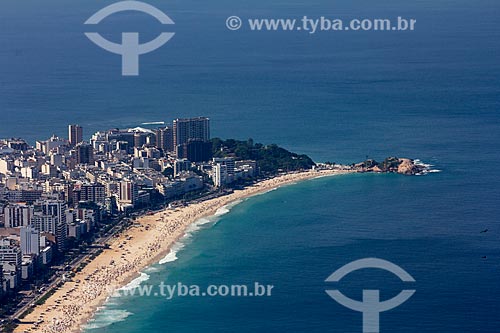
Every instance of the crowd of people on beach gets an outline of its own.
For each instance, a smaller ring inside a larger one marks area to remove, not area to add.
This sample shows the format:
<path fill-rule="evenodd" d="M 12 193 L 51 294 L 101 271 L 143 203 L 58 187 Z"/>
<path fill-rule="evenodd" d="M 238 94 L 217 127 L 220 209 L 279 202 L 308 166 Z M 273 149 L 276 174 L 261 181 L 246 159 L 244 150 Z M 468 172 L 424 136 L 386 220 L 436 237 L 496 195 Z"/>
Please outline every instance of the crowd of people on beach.
<path fill-rule="evenodd" d="M 47 311 L 41 313 L 30 330 L 26 328 L 25 332 L 57 333 L 73 332 L 79 325 L 82 317 L 89 318 L 93 313 L 93 305 L 105 295 L 106 297 L 113 296 L 120 283 L 129 279 L 148 263 L 156 258 L 177 239 L 182 236 L 183 230 L 191 223 L 197 219 L 212 213 L 212 210 L 230 199 L 222 196 L 215 201 L 199 203 L 179 212 L 182 212 L 171 219 L 172 211 L 166 211 L 144 219 L 149 219 L 149 234 L 154 235 L 135 251 L 129 251 L 125 245 L 120 249 L 121 257 L 108 265 L 101 265 L 92 272 L 84 277 L 83 281 L 77 282 L 67 282 L 75 285 L 68 292 L 54 300 L 54 305 L 48 307 Z M 119 252 L 115 247 L 126 244 L 123 236 L 109 251 Z M 44 322 L 44 317 L 48 315 L 54 319 Z M 141 224 L 140 230 L 144 232 L 145 224 Z M 156 217 L 155 223 L 150 222 Z"/>
<path fill-rule="evenodd" d="M 82 321 L 91 317 L 96 307 L 107 297 L 113 296 L 119 286 L 129 280 L 141 269 L 150 264 L 171 246 L 181 236 L 188 225 L 198 219 L 214 213 L 216 209 L 237 199 L 260 192 L 264 185 L 258 184 L 238 193 L 191 205 L 185 209 L 163 211 L 152 216 L 143 217 L 139 228 L 141 232 L 147 231 L 151 238 L 144 237 L 136 244 L 133 252 L 130 246 L 125 246 L 128 240 L 134 241 L 133 237 L 125 235 L 116 240 L 109 250 L 121 255 L 118 260 L 116 255 L 109 256 L 112 260 L 107 265 L 101 264 L 90 273 L 86 273 L 89 267 L 83 270 L 83 280 L 66 282 L 74 285 L 65 294 L 55 293 L 54 305 L 44 305 L 44 312 L 40 313 L 31 327 L 24 330 L 24 332 L 56 333 L 67 333 L 77 331 Z M 298 176 L 285 178 L 269 180 L 264 187 L 270 189 L 291 181 L 299 180 Z M 53 318 L 46 321 L 45 317 Z"/>

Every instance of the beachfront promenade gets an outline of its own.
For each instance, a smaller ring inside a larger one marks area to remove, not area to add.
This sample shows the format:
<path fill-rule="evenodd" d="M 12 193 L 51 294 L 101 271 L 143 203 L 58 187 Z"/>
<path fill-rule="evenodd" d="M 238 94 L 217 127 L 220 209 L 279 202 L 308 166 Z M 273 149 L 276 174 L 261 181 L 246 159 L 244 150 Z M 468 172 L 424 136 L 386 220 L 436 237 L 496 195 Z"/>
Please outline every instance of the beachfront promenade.
<path fill-rule="evenodd" d="M 42 305 L 38 306 L 22 320 L 27 324 L 20 324 L 14 332 L 55 332 L 62 333 L 79 332 L 85 323 L 92 318 L 96 311 L 116 289 L 122 287 L 138 276 L 139 272 L 146 267 L 157 262 L 168 253 L 173 244 L 184 234 L 189 225 L 201 218 L 215 214 L 218 209 L 233 202 L 285 185 L 312 178 L 349 173 L 355 171 L 335 170 L 323 170 L 287 174 L 263 181 L 242 190 L 238 190 L 228 195 L 174 209 L 166 209 L 155 214 L 139 218 L 136 223 L 118 237 L 111 241 L 110 248 L 104 251 L 58 290 Z"/>

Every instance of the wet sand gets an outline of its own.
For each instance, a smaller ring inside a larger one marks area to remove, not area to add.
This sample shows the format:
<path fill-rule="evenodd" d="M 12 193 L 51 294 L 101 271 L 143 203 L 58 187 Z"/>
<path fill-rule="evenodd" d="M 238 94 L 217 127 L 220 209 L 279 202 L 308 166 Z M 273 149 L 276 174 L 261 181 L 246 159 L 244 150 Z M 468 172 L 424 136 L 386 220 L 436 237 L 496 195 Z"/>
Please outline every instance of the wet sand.
<path fill-rule="evenodd" d="M 331 170 L 287 174 L 263 181 L 242 190 L 238 190 L 231 194 L 217 198 L 175 209 L 166 209 L 153 215 L 144 216 L 137 219 L 134 225 L 125 231 L 118 237 L 110 241 L 110 249 L 105 250 L 59 289 L 42 305 L 36 307 L 33 312 L 24 318 L 22 322 L 31 322 L 35 324 L 20 324 L 14 332 L 66 333 L 80 332 L 85 324 L 91 319 L 97 310 L 115 290 L 122 287 L 138 276 L 140 271 L 152 264 L 156 263 L 168 253 L 172 245 L 183 235 L 190 224 L 203 217 L 214 215 L 218 209 L 231 203 L 281 186 L 312 178 L 349 173 L 349 171 Z"/>

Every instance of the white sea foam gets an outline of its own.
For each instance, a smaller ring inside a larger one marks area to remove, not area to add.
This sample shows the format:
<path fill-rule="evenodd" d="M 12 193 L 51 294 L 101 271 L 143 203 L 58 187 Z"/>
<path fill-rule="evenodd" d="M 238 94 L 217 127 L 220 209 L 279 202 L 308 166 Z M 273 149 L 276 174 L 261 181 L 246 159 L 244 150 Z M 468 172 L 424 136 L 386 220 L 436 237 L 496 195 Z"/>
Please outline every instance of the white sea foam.
<path fill-rule="evenodd" d="M 215 216 L 221 216 L 226 214 L 231 210 L 228 207 L 224 206 L 220 208 L 219 208 L 214 215 Z"/>
<path fill-rule="evenodd" d="M 266 194 L 277 190 L 280 187 L 276 187 L 269 189 L 265 191 L 263 191 L 253 195 L 254 196 L 258 196 Z"/>
<path fill-rule="evenodd" d="M 196 231 L 200 230 L 202 226 L 210 223 L 215 224 L 220 218 L 222 216 L 230 212 L 232 208 L 244 200 L 237 200 L 218 209 L 213 216 L 198 219 L 188 227 L 184 236 L 174 244 L 169 252 L 158 264 L 163 265 L 178 260 L 177 254 L 186 246 L 186 242 Z M 124 310 L 116 309 L 110 309 L 107 307 L 98 308 L 98 311 L 94 318 L 87 323 L 84 328 L 88 330 L 101 329 L 115 323 L 123 321 L 133 313 Z M 158 267 L 150 266 L 140 273 L 140 276 L 133 280 L 125 286 L 118 290 L 131 290 L 140 286 L 140 284 L 150 279 L 150 275 L 144 272 L 154 272 L 158 270 Z M 114 306 L 118 305 L 120 293 L 115 293 L 116 297 L 109 297 L 106 301 L 107 306 L 113 305 Z M 269 190 L 273 191 L 274 189 Z"/>
<path fill-rule="evenodd" d="M 140 124 L 142 125 L 163 125 L 166 123 L 163 121 L 157 121 L 155 122 L 146 122 Z"/>
<path fill-rule="evenodd" d="M 211 224 L 215 225 L 220 218 L 222 216 L 230 212 L 231 208 L 242 202 L 244 200 L 237 200 L 233 202 L 220 208 L 215 212 L 213 216 L 201 218 L 192 223 L 186 230 L 186 232 L 182 238 L 174 244 L 166 256 L 158 262 L 161 266 L 162 265 L 176 261 L 178 258 L 177 254 L 186 246 L 186 241 L 191 238 L 193 234 L 201 229 L 203 225 Z"/>
<path fill-rule="evenodd" d="M 186 246 L 186 241 L 191 238 L 196 231 L 200 230 L 203 225 L 214 222 L 211 218 L 200 218 L 188 226 L 185 233 L 180 240 L 174 243 L 168 254 L 158 262 L 161 265 L 176 261 L 178 258 L 177 254 Z"/>
<path fill-rule="evenodd" d="M 159 264 L 162 265 L 167 263 L 176 261 L 178 259 L 177 254 L 179 251 L 183 249 L 185 245 L 182 241 L 179 241 L 174 244 L 169 252 L 164 258 L 159 261 Z"/>
<path fill-rule="evenodd" d="M 119 289 L 120 290 L 132 290 L 140 286 L 140 284 L 144 282 L 149 280 L 150 277 L 151 276 L 143 272 L 141 272 L 139 277 L 138 277 L 125 286 Z"/>
<path fill-rule="evenodd" d="M 209 218 L 201 218 L 192 223 L 187 227 L 185 235 L 184 234 L 183 239 L 186 239 L 191 237 L 193 233 L 201 229 L 201 226 L 211 223 L 213 221 Z"/>
<path fill-rule="evenodd" d="M 85 330 L 99 329 L 103 328 L 115 323 L 123 321 L 128 317 L 134 313 L 129 312 L 125 310 L 113 309 L 101 308 L 101 311 L 91 320 L 85 325 Z"/>
<path fill-rule="evenodd" d="M 151 266 L 147 268 L 143 271 L 146 273 L 153 273 L 159 271 L 159 269 L 158 268 L 154 266 Z"/>
<path fill-rule="evenodd" d="M 242 200 L 237 200 L 233 202 L 232 202 L 229 204 L 222 207 L 218 209 L 214 215 L 216 218 L 224 215 L 230 212 L 231 209 L 242 202 L 244 201 Z"/>
<path fill-rule="evenodd" d="M 434 165 L 422 162 L 421 160 L 415 158 L 414 163 L 416 165 L 424 168 L 422 172 L 416 175 L 425 175 L 429 173 L 438 173 L 442 171 L 438 169 L 433 169 Z"/>

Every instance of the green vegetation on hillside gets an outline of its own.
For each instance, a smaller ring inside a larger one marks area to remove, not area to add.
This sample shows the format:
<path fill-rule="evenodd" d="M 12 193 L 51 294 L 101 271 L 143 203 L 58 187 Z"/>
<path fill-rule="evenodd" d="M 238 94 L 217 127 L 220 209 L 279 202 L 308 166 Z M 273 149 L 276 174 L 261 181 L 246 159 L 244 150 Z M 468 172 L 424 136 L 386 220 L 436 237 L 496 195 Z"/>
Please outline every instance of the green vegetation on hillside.
<path fill-rule="evenodd" d="M 233 157 L 237 160 L 256 160 L 261 174 L 274 174 L 283 171 L 293 171 L 311 169 L 315 164 L 309 156 L 305 155 L 300 155 L 289 151 L 274 144 L 268 145 L 264 145 L 259 143 L 255 143 L 252 139 L 245 141 L 240 141 L 232 139 L 224 140 L 217 138 L 211 139 L 213 146 L 213 157 Z"/>

